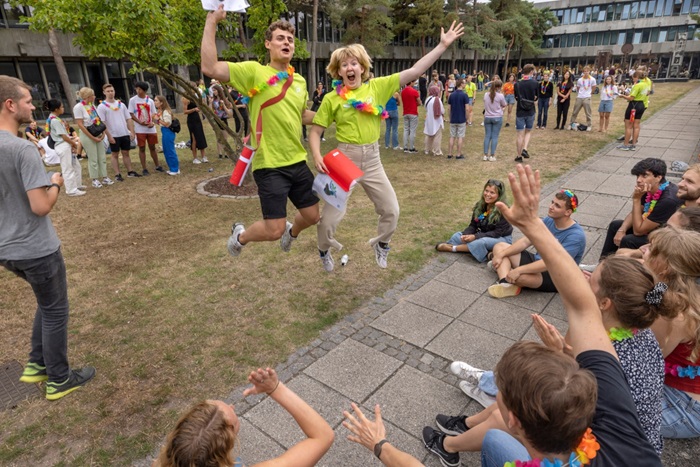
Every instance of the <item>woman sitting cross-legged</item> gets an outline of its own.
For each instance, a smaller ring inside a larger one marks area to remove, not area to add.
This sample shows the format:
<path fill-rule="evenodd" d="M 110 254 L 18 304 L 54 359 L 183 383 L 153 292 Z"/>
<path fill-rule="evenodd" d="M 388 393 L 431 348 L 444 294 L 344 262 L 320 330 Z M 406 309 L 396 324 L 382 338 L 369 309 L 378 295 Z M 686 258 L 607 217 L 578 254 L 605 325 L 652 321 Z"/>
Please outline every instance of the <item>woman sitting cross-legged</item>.
<path fill-rule="evenodd" d="M 445 243 L 440 243 L 435 246 L 438 251 L 471 253 L 479 262 L 486 262 L 488 253 L 492 250 L 494 245 L 500 242 L 512 243 L 512 227 L 495 206 L 496 201 L 506 202 L 505 185 L 500 180 L 491 179 L 486 182 L 483 190 L 481 199 L 474 206 L 469 226 L 463 232 L 457 232 Z"/>
<path fill-rule="evenodd" d="M 241 424 L 233 406 L 221 401 L 207 400 L 196 405 L 178 421 L 174 429 L 168 436 L 164 447 L 152 467 L 206 466 L 229 467 L 242 467 L 244 463 L 234 457 L 233 451 L 241 451 L 237 440 Z M 326 421 L 312 408 L 291 390 L 282 383 L 272 368 L 253 370 L 247 379 L 254 386 L 244 391 L 245 396 L 266 393 L 292 416 L 307 437 L 291 447 L 282 456 L 253 465 L 268 466 L 309 467 L 316 465 L 329 449 L 334 439 L 333 431 Z"/>

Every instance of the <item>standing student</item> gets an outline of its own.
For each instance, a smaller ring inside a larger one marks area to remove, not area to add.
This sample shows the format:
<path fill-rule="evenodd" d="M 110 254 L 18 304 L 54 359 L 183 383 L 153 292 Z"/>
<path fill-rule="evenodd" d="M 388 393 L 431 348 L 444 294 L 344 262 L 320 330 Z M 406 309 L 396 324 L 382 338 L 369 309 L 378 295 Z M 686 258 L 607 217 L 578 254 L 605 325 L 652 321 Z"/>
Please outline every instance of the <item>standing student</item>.
<path fill-rule="evenodd" d="M 534 125 L 536 101 L 539 99 L 537 95 L 539 86 L 534 77 L 536 71 L 534 65 L 530 64 L 526 64 L 523 68 L 523 76 L 522 80 L 516 83 L 514 87 L 517 104 L 516 113 L 516 162 L 522 162 L 524 158 L 529 158 L 530 156 L 527 149 L 531 135 L 531 131 Z"/>
<path fill-rule="evenodd" d="M 449 146 L 447 158 L 451 160 L 453 153 L 453 148 L 456 144 L 456 159 L 462 160 L 464 157 L 462 153 L 462 148 L 463 142 L 466 132 L 467 119 L 469 103 L 469 99 L 464 91 L 465 81 L 461 79 L 457 80 L 456 89 L 448 101 L 448 105 L 450 124 L 450 133 Z"/>
<path fill-rule="evenodd" d="M 554 86 L 550 79 L 549 71 L 545 71 L 543 74 L 543 78 L 539 86 L 538 102 L 537 129 L 545 129 L 547 125 L 547 121 L 549 106 L 550 106 L 554 91 Z"/>
<path fill-rule="evenodd" d="M 46 400 L 57 400 L 80 388 L 95 376 L 95 368 L 71 369 L 67 358 L 69 309 L 66 269 L 60 247 L 60 241 L 48 215 L 56 204 L 64 181 L 60 173 L 53 173 L 49 178 L 33 143 L 16 137 L 21 125 L 30 122 L 34 108 L 29 86 L 16 78 L 0 75 L 0 147 L 4 148 L 0 162 L 0 186 L 3 190 L 0 206 L 0 265 L 30 284 L 36 299 L 36 305 L 29 357 L 20 379 L 24 383 L 46 382 L 45 393 Z M 50 106 L 55 115 L 62 107 L 60 101 L 52 100 Z M 58 119 L 52 126 L 62 125 Z M 1 290 L 8 290 L 5 283 Z"/>
<path fill-rule="evenodd" d="M 463 27 L 453 22 L 447 33 L 442 28 L 440 43 L 410 68 L 386 77 L 369 79 L 371 60 L 363 45 L 355 44 L 340 48 L 333 52 L 327 71 L 338 82 L 335 90 L 327 95 L 315 117 L 310 137 L 310 146 L 318 172 L 327 172 L 320 150 L 320 133 L 335 121 L 337 130 L 338 148 L 348 156 L 364 173 L 357 181 L 373 203 L 378 217 L 377 236 L 368 241 L 374 250 L 376 262 L 380 268 L 386 268 L 390 242 L 398 222 L 399 208 L 397 197 L 381 163 L 378 143 L 382 110 L 372 103 L 385 103 L 400 85 L 411 83 L 419 77 L 422 71 L 430 67 L 455 40 L 463 34 Z M 342 246 L 334 237 L 336 229 L 345 214 L 345 209 L 340 210 L 329 204 L 325 204 L 318 229 L 318 248 L 324 269 L 330 272 L 334 268 L 330 247 L 340 250 Z M 351 98 L 354 105 L 348 105 Z"/>
<path fill-rule="evenodd" d="M 219 136 L 217 136 L 217 148 L 219 156 L 219 159 L 228 158 L 228 153 L 226 155 L 224 143 L 227 138 L 227 134 L 223 126 L 229 127 L 228 119 L 232 110 L 232 105 L 228 100 L 222 86 L 218 84 L 216 84 L 211 87 L 211 92 L 209 100 L 209 104 L 215 114 L 224 124 L 218 124 L 220 129 Z"/>
<path fill-rule="evenodd" d="M 473 124 L 473 107 L 477 89 L 476 85 L 473 81 L 473 75 L 468 75 L 463 89 L 469 99 L 467 106 L 467 125 L 470 126 Z"/>
<path fill-rule="evenodd" d="M 583 107 L 586 118 L 586 131 L 592 131 L 591 96 L 594 90 L 597 89 L 597 80 L 590 75 L 590 67 L 586 65 L 583 69 L 583 76 L 576 81 L 577 96 L 572 115 L 570 129 L 575 130 L 577 127 L 576 118 Z"/>
<path fill-rule="evenodd" d="M 509 121 L 510 121 L 512 110 L 516 102 L 514 92 L 514 86 L 516 78 L 514 73 L 510 73 L 507 78 L 507 82 L 503 84 L 503 92 L 507 105 L 507 116 L 506 120 L 505 127 L 509 127 L 510 125 Z"/>
<path fill-rule="evenodd" d="M 193 160 L 193 164 L 209 163 L 207 156 L 206 158 L 205 150 L 208 146 L 204 132 L 202 122 L 201 111 L 195 102 L 183 97 L 182 101 L 185 108 L 184 112 L 187 116 L 187 125 L 190 137 Z M 200 158 L 197 157 L 197 151 L 200 151 Z"/>
<path fill-rule="evenodd" d="M 441 146 L 442 136 L 442 132 L 444 128 L 444 107 L 439 95 L 439 89 L 435 86 L 431 86 L 429 90 L 429 96 L 425 103 L 426 114 L 424 130 L 425 138 L 425 148 L 424 152 L 427 156 L 431 151 L 434 156 L 442 156 Z"/>
<path fill-rule="evenodd" d="M 120 101 L 115 99 L 115 90 L 112 84 L 106 84 L 102 86 L 105 99 L 97 107 L 97 112 L 100 118 L 105 124 L 107 128 L 107 135 L 110 145 L 112 167 L 115 173 L 115 180 L 120 182 L 124 181 L 119 168 L 119 156 L 121 152 L 123 162 L 127 170 L 127 177 L 141 177 L 133 170 L 129 153 L 131 146 L 131 141 L 136 138 L 133 121 L 126 106 Z"/>
<path fill-rule="evenodd" d="M 148 146 L 151 157 L 155 166 L 155 170 L 159 172 L 165 172 L 159 162 L 156 147 L 158 142 L 157 133 L 153 117 L 156 113 L 155 103 L 147 94 L 149 87 L 149 83 L 139 81 L 134 84 L 136 94 L 130 98 L 128 108 L 135 125 L 135 130 L 140 161 L 143 169 L 142 175 L 147 176 L 150 174 L 147 168 L 146 157 L 146 144 Z"/>
<path fill-rule="evenodd" d="M 95 93 L 91 88 L 84 87 L 80 89 L 79 94 L 81 101 L 77 103 L 73 109 L 73 114 L 76 124 L 80 130 L 80 141 L 88 156 L 88 168 L 93 188 L 101 188 L 105 185 L 111 185 L 115 183 L 107 176 L 105 147 L 102 141 L 106 136 L 104 131 L 97 136 L 93 135 L 86 128 L 92 125 L 101 122 L 101 120 L 94 105 Z"/>
<path fill-rule="evenodd" d="M 640 129 L 641 119 L 648 105 L 648 97 L 651 89 L 650 85 L 651 81 L 647 79 L 642 71 L 636 71 L 633 75 L 633 85 L 628 95 L 621 95 L 622 98 L 628 101 L 628 106 L 625 112 L 625 144 L 616 148 L 628 151 L 635 151 L 638 140 Z"/>
<path fill-rule="evenodd" d="M 180 174 L 178 157 L 175 148 L 175 133 L 171 128 L 173 121 L 172 111 L 165 97 L 161 95 L 157 95 L 154 100 L 158 111 L 156 123 L 161 126 L 161 135 L 164 155 L 169 169 L 166 174 L 173 176 Z"/>
<path fill-rule="evenodd" d="M 81 196 L 85 195 L 85 188 L 82 184 L 82 169 L 80 163 L 72 152 L 73 149 L 77 150 L 78 142 L 70 137 L 64 123 L 60 117 L 64 112 L 64 107 L 61 101 L 56 99 L 51 99 L 44 102 L 43 109 L 50 112 L 47 122 L 49 136 L 54 142 L 54 149 L 60 160 L 62 175 L 65 182 L 66 192 L 68 196 Z"/>
<path fill-rule="evenodd" d="M 401 93 L 401 99 L 403 106 L 403 119 L 404 123 L 403 142 L 404 152 L 416 153 L 415 144 L 415 140 L 418 124 L 418 107 L 421 103 L 418 91 L 413 87 L 414 81 L 407 83 Z"/>
<path fill-rule="evenodd" d="M 562 81 L 557 85 L 557 125 L 554 129 L 564 130 L 566 126 L 567 117 L 570 105 L 570 98 L 574 85 L 574 84 L 571 72 L 567 70 L 562 77 Z"/>
<path fill-rule="evenodd" d="M 319 221 L 318 198 L 312 193 L 313 175 L 306 163 L 307 155 L 301 141 L 301 124 L 311 124 L 312 114 L 306 107 L 308 100 L 306 81 L 300 74 L 296 73 L 290 63 L 294 53 L 294 26 L 283 20 L 273 22 L 265 32 L 265 46 L 271 56 L 268 66 L 254 61 L 232 63 L 217 60 L 216 31 L 218 23 L 225 19 L 226 13 L 221 4 L 216 11 L 208 13 L 203 34 L 201 52 L 203 73 L 231 84 L 237 89 L 247 93 L 254 89 L 260 91 L 248 100 L 252 126 L 250 143 L 256 151 L 252 163 L 253 176 L 258 187 L 263 219 L 254 223 L 246 230 L 242 223 L 234 222 L 227 246 L 230 255 L 238 256 L 245 245 L 251 242 L 271 241 L 280 240 L 280 248 L 284 251 L 290 251 L 293 240 L 305 229 Z M 293 224 L 287 221 L 287 199 L 291 200 L 297 210 Z M 276 85 L 270 86 L 271 81 Z"/>
<path fill-rule="evenodd" d="M 393 93 L 392 97 L 390 97 L 386 104 L 385 109 L 389 116 L 385 119 L 386 123 L 385 145 L 385 149 L 391 148 L 395 150 L 400 149 L 398 141 L 398 131 L 399 119 L 398 108 L 401 102 L 399 91 Z"/>
<path fill-rule="evenodd" d="M 485 133 L 483 153 L 483 160 L 493 162 L 497 161 L 495 154 L 497 148 L 499 135 L 501 130 L 503 118 L 503 110 L 507 104 L 504 96 L 500 92 L 502 85 L 501 80 L 494 80 L 491 84 L 490 91 L 484 95 L 484 121 Z"/>
<path fill-rule="evenodd" d="M 599 132 L 607 132 L 607 127 L 608 129 L 610 115 L 613 109 L 613 101 L 619 94 L 617 87 L 614 83 L 612 75 L 607 75 L 604 79 L 600 95 L 599 111 L 600 121 Z"/>

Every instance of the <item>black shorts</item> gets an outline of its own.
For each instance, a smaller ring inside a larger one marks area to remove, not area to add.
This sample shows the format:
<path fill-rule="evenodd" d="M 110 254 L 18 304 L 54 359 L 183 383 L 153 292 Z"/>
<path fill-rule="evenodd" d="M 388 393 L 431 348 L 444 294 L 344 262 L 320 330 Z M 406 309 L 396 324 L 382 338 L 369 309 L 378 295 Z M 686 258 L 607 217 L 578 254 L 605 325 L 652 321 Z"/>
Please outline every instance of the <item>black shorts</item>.
<path fill-rule="evenodd" d="M 110 143 L 110 148 L 113 153 L 117 153 L 121 150 L 128 151 L 131 149 L 131 138 L 128 134 L 124 136 L 114 137 L 115 143 L 113 144 Z"/>
<path fill-rule="evenodd" d="M 255 170 L 253 174 L 258 190 L 262 212 L 264 219 L 278 219 L 287 217 L 287 197 L 298 210 L 318 204 L 319 200 L 312 192 L 314 177 L 306 162 L 304 161 L 292 165 L 278 168 L 267 168 Z"/>
<path fill-rule="evenodd" d="M 538 287 L 531 290 L 535 290 L 545 292 L 552 292 L 556 294 L 557 290 L 552 280 L 550 275 L 546 271 L 541 273 L 542 277 L 542 284 Z M 537 260 L 534 255 L 528 251 L 522 251 L 520 259 L 520 266 L 521 266 L 535 262 Z"/>
<path fill-rule="evenodd" d="M 626 110 L 624 120 L 630 120 L 632 108 L 636 110 L 635 115 L 635 121 L 641 120 L 642 117 L 646 109 L 645 109 L 643 101 L 630 101 Z"/>

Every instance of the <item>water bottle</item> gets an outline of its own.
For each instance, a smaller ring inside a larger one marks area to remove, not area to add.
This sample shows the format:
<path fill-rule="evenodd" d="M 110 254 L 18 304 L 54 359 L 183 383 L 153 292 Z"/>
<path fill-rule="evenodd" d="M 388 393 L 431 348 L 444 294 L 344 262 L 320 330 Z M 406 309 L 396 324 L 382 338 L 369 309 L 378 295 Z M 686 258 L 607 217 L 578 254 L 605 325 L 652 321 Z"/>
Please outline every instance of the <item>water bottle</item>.
<path fill-rule="evenodd" d="M 349 259 L 348 255 L 346 254 L 344 254 L 341 258 L 341 265 L 344 266 L 348 263 Z"/>
<path fill-rule="evenodd" d="M 636 109 L 632 109 L 630 113 L 630 122 L 634 122 L 636 113 Z"/>

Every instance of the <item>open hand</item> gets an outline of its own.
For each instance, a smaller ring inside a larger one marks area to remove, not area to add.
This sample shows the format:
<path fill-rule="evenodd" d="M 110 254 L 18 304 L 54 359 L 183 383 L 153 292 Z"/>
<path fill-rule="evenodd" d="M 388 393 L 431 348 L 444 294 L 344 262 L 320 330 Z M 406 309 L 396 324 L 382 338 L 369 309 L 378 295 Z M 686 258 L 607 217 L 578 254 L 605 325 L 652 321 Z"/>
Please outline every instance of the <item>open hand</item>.
<path fill-rule="evenodd" d="M 441 44 L 448 48 L 456 39 L 464 34 L 464 28 L 461 22 L 456 25 L 454 20 L 446 33 L 442 27 L 441 29 Z"/>
<path fill-rule="evenodd" d="M 355 403 L 351 403 L 355 416 L 348 411 L 344 411 L 343 414 L 347 420 L 343 421 L 343 425 L 352 432 L 352 435 L 348 435 L 348 439 L 364 446 L 371 451 L 378 442 L 385 438 L 386 431 L 382 420 L 380 407 L 377 403 L 375 407 L 375 422 L 369 420 Z"/>
<path fill-rule="evenodd" d="M 251 372 L 247 380 L 254 386 L 245 390 L 243 394 L 245 396 L 260 394 L 265 393 L 269 394 L 276 389 L 279 383 L 279 380 L 275 370 L 268 367 L 264 370 L 260 368 Z"/>
<path fill-rule="evenodd" d="M 517 164 L 517 176 L 510 172 L 508 176 L 514 200 L 511 207 L 500 201 L 495 204 L 499 210 L 511 225 L 522 229 L 523 227 L 539 220 L 538 212 L 540 195 L 540 176 L 539 171 L 533 171 L 529 165 Z"/>
<path fill-rule="evenodd" d="M 532 314 L 533 326 L 544 345 L 553 350 L 560 352 L 566 352 L 571 348 L 566 342 L 564 337 L 553 325 L 549 323 L 541 316 L 537 314 Z"/>

